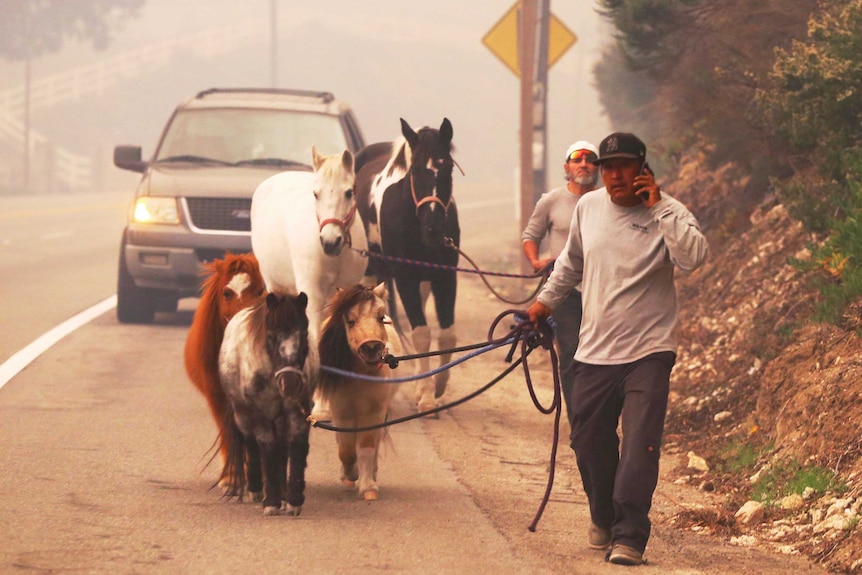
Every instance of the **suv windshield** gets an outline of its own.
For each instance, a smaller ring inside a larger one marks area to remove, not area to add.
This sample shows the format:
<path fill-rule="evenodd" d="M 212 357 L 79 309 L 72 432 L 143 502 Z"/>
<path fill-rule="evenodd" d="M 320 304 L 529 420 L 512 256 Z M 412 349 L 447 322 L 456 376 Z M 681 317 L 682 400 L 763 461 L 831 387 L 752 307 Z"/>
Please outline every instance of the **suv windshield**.
<path fill-rule="evenodd" d="M 316 113 L 251 109 L 191 109 L 179 111 L 174 117 L 157 151 L 155 161 L 210 162 L 225 164 L 310 165 L 312 143 L 321 154 L 336 154 L 349 147 L 338 117 Z"/>

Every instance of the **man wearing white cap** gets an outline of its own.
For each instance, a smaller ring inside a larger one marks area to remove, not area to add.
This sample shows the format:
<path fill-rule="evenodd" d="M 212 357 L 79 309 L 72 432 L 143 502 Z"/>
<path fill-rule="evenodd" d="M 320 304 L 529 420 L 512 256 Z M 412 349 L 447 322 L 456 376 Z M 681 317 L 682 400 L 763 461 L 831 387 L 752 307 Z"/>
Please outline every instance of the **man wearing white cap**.
<path fill-rule="evenodd" d="M 567 148 L 564 165 L 566 186 L 557 188 L 543 194 L 537 203 L 528 223 L 521 236 L 523 253 L 536 271 L 542 270 L 552 264 L 565 247 L 575 206 L 582 196 L 596 188 L 599 172 L 593 162 L 598 158 L 598 149 L 588 141 L 578 141 Z M 573 289 L 565 301 L 560 304 L 553 315 L 555 338 L 559 359 L 559 371 L 568 417 L 571 423 L 572 411 L 570 402 L 573 380 L 570 368 L 578 345 L 581 319 L 581 295 L 579 289 Z M 546 235 L 548 239 L 548 258 L 539 258 L 539 248 Z"/>

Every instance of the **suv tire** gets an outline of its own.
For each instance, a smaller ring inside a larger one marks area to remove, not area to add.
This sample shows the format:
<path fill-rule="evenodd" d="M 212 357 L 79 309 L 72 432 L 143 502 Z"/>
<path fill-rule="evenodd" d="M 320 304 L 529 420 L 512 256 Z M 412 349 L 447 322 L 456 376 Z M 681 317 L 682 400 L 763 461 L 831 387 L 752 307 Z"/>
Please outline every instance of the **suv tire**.
<path fill-rule="evenodd" d="M 125 241 L 122 241 L 120 248 L 117 290 L 117 317 L 120 323 L 133 324 L 148 324 L 153 322 L 155 311 L 155 302 L 150 290 L 137 287 L 126 266 L 125 249 Z"/>

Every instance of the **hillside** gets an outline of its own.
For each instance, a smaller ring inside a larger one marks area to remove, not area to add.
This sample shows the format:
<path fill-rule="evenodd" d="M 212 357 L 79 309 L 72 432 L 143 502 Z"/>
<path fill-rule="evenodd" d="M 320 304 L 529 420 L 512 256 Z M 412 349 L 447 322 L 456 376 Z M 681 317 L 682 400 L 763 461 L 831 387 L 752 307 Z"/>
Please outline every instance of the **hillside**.
<path fill-rule="evenodd" d="M 762 190 L 755 197 L 768 197 L 751 211 L 740 208 L 740 197 L 748 184 L 730 165 L 708 171 L 697 157 L 683 158 L 678 179 L 665 187 L 669 193 L 687 203 L 700 220 L 711 242 L 711 257 L 703 267 L 680 281 L 680 353 L 673 379 L 665 442 L 705 459 L 709 472 L 682 466 L 674 472 L 677 481 L 695 485 L 716 495 L 704 500 L 721 502 L 698 512 L 683 513 L 674 519 L 679 526 L 732 538 L 740 544 L 773 548 L 778 552 L 806 554 L 836 573 L 862 573 L 862 533 L 857 527 L 862 499 L 859 475 L 862 470 L 862 439 L 858 424 L 862 414 L 862 340 L 859 336 L 861 300 L 856 302 L 836 326 L 810 322 L 816 295 L 809 276 L 788 264 L 788 258 L 808 259 L 807 244 L 819 240 L 788 216 L 786 209 Z M 767 504 L 762 518 L 753 517 L 747 526 L 734 516 L 756 490 Z"/>

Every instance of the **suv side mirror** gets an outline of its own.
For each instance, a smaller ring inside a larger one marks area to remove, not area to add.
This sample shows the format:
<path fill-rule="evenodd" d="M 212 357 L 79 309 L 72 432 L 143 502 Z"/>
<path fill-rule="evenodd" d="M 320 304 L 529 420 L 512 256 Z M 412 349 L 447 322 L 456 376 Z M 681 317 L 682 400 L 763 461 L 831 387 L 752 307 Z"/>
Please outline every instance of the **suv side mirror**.
<path fill-rule="evenodd" d="M 119 145 L 115 147 L 113 159 L 115 165 L 119 168 L 136 172 L 143 173 L 148 164 L 142 160 L 142 150 L 140 146 Z"/>

